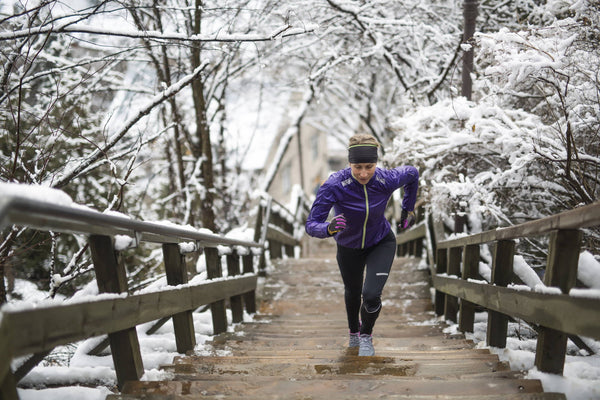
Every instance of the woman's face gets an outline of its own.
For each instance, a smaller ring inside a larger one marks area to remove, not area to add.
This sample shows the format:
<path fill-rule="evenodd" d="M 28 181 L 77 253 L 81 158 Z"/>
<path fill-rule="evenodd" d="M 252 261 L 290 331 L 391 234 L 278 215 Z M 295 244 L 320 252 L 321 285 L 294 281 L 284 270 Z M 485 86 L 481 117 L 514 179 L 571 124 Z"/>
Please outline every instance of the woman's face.
<path fill-rule="evenodd" d="M 364 185 L 368 183 L 373 176 L 375 172 L 376 168 L 376 163 L 350 163 L 351 170 L 352 174 L 356 180 L 360 183 Z"/>

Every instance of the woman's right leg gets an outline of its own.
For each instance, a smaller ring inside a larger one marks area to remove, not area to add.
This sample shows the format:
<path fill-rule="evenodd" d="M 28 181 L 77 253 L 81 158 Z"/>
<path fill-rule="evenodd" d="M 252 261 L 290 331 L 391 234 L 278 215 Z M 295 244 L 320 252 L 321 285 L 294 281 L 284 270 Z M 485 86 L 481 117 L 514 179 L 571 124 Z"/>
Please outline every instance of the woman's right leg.
<path fill-rule="evenodd" d="M 349 329 L 351 333 L 359 332 L 360 328 L 359 322 L 359 318 L 362 296 L 363 275 L 365 266 L 364 256 L 361 251 L 337 245 L 337 261 L 344 285 L 345 290 L 344 295 L 348 324 Z"/>

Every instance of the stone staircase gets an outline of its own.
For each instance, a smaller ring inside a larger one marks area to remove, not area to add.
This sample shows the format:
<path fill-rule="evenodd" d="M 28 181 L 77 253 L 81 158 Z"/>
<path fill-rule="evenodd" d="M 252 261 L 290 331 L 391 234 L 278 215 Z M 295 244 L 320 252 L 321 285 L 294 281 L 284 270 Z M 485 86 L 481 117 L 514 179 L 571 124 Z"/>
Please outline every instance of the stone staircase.
<path fill-rule="evenodd" d="M 121 394 L 107 396 L 109 400 L 146 399 L 150 400 L 211 399 L 444 399 L 458 400 L 565 399 L 561 393 L 544 393 L 540 381 L 526 379 L 485 349 L 478 349 L 462 335 L 450 335 L 443 332 L 446 325 L 433 314 L 427 270 L 419 269 L 417 259 L 397 258 L 383 295 L 384 305 L 374 331 L 375 357 L 357 357 L 357 350 L 347 348 L 348 333 L 343 302 L 343 288 L 334 256 L 327 258 L 311 258 L 280 260 L 264 281 L 260 293 L 260 310 L 253 321 L 241 324 L 234 331 L 216 336 L 210 344 L 210 350 L 175 358 L 172 364 L 162 367 L 174 374 L 171 381 L 126 383 Z"/>

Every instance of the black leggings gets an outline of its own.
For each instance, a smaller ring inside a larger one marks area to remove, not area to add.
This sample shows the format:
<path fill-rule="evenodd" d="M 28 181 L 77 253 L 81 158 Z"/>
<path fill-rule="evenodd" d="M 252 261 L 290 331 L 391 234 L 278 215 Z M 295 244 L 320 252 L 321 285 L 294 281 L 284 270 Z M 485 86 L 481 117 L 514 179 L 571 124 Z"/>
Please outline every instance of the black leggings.
<path fill-rule="evenodd" d="M 392 231 L 374 246 L 364 249 L 354 249 L 337 245 L 337 261 L 345 288 L 345 304 L 350 332 L 359 332 L 363 334 L 371 334 L 376 320 L 381 309 L 381 294 L 388 277 L 396 251 L 396 238 Z M 363 324 L 359 326 L 359 314 Z M 366 265 L 366 277 L 363 281 L 365 267 Z"/>

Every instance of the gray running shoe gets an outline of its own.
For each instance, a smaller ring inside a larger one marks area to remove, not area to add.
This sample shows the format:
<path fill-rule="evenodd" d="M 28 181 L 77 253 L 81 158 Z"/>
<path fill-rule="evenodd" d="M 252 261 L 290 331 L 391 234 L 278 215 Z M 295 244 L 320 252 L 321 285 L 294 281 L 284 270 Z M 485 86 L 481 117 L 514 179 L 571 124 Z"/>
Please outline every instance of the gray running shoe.
<path fill-rule="evenodd" d="M 359 334 L 358 332 L 356 333 L 350 333 L 349 336 L 349 347 L 352 348 L 359 347 L 359 342 L 360 342 L 359 338 Z"/>
<path fill-rule="evenodd" d="M 362 334 L 361 333 L 359 340 L 359 350 L 358 355 L 361 356 L 373 356 L 376 354 L 375 353 L 372 341 L 372 335 Z"/>

